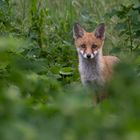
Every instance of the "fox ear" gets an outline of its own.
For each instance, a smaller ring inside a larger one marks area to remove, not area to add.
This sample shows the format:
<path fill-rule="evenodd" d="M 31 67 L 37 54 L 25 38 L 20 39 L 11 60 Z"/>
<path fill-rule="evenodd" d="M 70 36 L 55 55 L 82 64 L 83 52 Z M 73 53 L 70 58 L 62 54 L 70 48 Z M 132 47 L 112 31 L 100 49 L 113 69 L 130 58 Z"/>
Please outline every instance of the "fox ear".
<path fill-rule="evenodd" d="M 83 36 L 85 31 L 84 30 L 80 25 L 79 23 L 75 23 L 73 27 L 73 38 L 76 39 L 77 39 Z"/>
<path fill-rule="evenodd" d="M 102 23 L 100 24 L 96 27 L 96 28 L 94 32 L 94 35 L 97 37 L 95 38 L 104 39 L 105 37 L 105 25 L 106 24 Z"/>

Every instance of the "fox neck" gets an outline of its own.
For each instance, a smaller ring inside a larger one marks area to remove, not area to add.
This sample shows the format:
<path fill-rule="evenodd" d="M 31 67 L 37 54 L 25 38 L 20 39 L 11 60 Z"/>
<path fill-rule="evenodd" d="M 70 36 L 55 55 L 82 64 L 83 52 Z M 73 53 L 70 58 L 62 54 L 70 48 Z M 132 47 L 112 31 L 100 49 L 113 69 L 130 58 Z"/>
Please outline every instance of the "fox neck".
<path fill-rule="evenodd" d="M 100 49 L 97 55 L 92 59 L 86 59 L 82 57 L 80 53 L 78 54 L 79 56 L 79 69 L 82 83 L 85 85 L 89 83 L 93 83 L 100 84 L 102 83 L 101 76 L 101 66 L 102 68 L 101 64 L 102 54 L 102 49 Z"/>

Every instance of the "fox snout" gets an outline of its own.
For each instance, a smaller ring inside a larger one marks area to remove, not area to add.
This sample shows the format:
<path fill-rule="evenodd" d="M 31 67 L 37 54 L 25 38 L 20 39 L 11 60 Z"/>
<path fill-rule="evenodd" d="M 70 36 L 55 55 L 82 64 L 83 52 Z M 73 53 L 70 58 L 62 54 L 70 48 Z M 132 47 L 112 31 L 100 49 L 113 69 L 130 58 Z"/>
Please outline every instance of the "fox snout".
<path fill-rule="evenodd" d="M 82 50 L 80 50 L 80 54 L 86 59 L 93 59 L 96 55 L 98 52 L 98 51 L 91 52 L 87 52 Z"/>
<path fill-rule="evenodd" d="M 86 57 L 90 59 L 92 56 L 92 54 L 86 54 Z"/>

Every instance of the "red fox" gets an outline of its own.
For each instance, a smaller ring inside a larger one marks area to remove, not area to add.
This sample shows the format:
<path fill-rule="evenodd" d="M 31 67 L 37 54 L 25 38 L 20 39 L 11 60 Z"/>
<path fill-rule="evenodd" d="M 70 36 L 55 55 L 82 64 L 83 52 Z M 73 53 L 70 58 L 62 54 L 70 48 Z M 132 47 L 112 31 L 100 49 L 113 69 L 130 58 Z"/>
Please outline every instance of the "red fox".
<path fill-rule="evenodd" d="M 75 41 L 75 45 L 78 53 L 79 61 L 79 70 L 81 79 L 81 83 L 82 81 L 83 85 L 86 85 L 90 83 L 95 83 L 101 86 L 102 86 L 110 79 L 113 67 L 119 60 L 117 57 L 113 56 L 103 56 L 102 51 L 103 46 L 105 37 L 105 24 L 103 23 L 99 24 L 93 32 L 87 32 L 77 23 L 75 23 L 73 27 L 73 36 Z"/>

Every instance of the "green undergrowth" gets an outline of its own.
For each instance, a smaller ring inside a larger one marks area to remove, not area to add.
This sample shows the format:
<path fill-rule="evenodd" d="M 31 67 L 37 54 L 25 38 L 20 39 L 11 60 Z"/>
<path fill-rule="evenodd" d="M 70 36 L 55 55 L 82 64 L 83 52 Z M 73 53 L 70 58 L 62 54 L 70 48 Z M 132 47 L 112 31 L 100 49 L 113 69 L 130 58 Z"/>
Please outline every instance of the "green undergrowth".
<path fill-rule="evenodd" d="M 139 40 L 140 36 L 140 31 L 139 27 L 140 23 L 140 5 L 139 0 L 132 1 L 128 0 L 123 1 L 117 0 L 89 0 L 85 1 L 79 0 L 34 0 L 30 1 L 26 0 L 0 0 L 0 123 L 0 140 L 88 140 L 140 140 L 140 115 L 139 111 L 140 101 L 140 44 Z M 119 57 L 121 61 L 116 67 L 111 81 L 106 85 L 105 89 L 109 95 L 107 99 L 100 103 L 95 108 L 94 103 L 95 90 L 82 86 L 80 80 L 80 76 L 78 72 L 78 59 L 72 36 L 72 27 L 75 22 L 79 22 L 87 31 L 93 31 L 96 26 L 103 21 L 106 25 L 106 38 L 103 53 L 106 55 L 114 55 Z"/>

